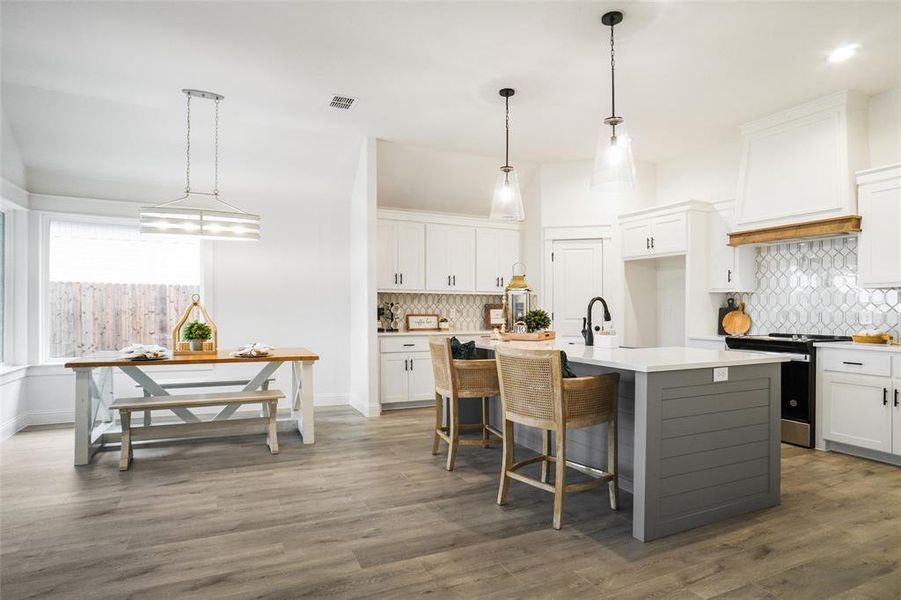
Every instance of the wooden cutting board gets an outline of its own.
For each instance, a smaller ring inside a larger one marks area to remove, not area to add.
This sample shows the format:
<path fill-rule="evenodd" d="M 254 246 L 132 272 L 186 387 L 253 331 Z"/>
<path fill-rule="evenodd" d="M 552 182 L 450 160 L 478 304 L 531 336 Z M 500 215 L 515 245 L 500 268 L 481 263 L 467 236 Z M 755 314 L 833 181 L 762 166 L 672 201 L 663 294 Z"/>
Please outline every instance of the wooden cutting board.
<path fill-rule="evenodd" d="M 750 330 L 751 324 L 751 319 L 745 312 L 745 305 L 742 301 L 737 309 L 727 314 L 723 319 L 722 324 L 725 331 L 730 335 L 744 335 Z"/>

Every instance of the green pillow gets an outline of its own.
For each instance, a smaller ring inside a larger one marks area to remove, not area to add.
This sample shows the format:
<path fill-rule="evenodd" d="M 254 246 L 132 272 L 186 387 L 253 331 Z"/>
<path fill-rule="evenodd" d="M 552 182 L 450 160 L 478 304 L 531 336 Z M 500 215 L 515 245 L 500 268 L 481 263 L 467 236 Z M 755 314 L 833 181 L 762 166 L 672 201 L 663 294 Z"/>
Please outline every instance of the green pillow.
<path fill-rule="evenodd" d="M 475 341 L 470 341 L 462 344 L 455 336 L 450 339 L 451 345 L 452 358 L 468 360 L 477 358 L 476 353 Z"/>
<path fill-rule="evenodd" d="M 577 376 L 572 369 L 568 361 L 567 357 L 566 352 L 561 350 L 561 361 L 562 377 L 567 378 L 573 378 L 577 377 Z"/>

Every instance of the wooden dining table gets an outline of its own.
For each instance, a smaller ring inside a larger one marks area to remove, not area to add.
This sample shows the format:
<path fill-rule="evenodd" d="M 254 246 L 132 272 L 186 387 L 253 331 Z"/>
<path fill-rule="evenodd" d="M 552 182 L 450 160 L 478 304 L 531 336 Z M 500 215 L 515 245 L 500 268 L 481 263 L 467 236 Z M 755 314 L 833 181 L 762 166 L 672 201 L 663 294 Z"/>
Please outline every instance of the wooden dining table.
<path fill-rule="evenodd" d="M 285 363 L 291 364 L 290 420 L 295 422 L 304 444 L 314 444 L 314 417 L 313 364 L 320 359 L 314 352 L 302 347 L 273 348 L 271 355 L 259 357 L 233 357 L 227 349 L 214 354 L 176 355 L 160 360 L 136 360 L 124 357 L 120 353 L 112 352 L 78 358 L 67 362 L 64 366 L 74 370 L 76 379 L 75 402 L 75 443 L 74 462 L 76 466 L 89 464 L 94 454 L 106 444 L 119 442 L 120 434 L 111 405 L 114 399 L 113 374 L 117 368 L 136 383 L 147 395 L 164 396 L 171 394 L 152 376 L 165 372 L 167 367 L 194 365 L 260 363 L 261 369 L 244 387 L 242 391 L 253 391 L 261 389 L 275 372 Z M 171 411 L 184 423 L 199 423 L 203 420 L 187 408 L 175 408 Z M 211 419 L 223 422 L 233 415 L 239 405 L 228 405 Z M 147 367 L 154 367 L 149 373 Z"/>

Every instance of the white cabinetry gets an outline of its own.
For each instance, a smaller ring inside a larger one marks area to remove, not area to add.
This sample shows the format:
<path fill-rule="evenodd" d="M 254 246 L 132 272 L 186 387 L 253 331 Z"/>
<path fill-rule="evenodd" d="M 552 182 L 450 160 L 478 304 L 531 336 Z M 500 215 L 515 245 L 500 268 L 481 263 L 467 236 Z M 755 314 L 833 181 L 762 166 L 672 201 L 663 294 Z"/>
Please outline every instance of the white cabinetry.
<path fill-rule="evenodd" d="M 687 224 L 685 211 L 681 207 L 674 209 L 663 209 L 659 212 L 653 211 L 643 211 L 621 216 L 622 246 L 622 255 L 625 260 L 633 260 L 685 254 L 687 246 Z"/>
<path fill-rule="evenodd" d="M 853 174 L 868 164 L 866 99 L 857 93 L 842 91 L 747 124 L 742 127 L 743 145 L 736 209 L 736 229 L 745 230 L 855 214 L 857 208 Z"/>
<path fill-rule="evenodd" d="M 476 252 L 475 227 L 433 224 L 426 224 L 426 288 L 431 291 L 450 291 L 471 292 L 475 290 L 475 268 Z"/>
<path fill-rule="evenodd" d="M 377 229 L 377 289 L 394 290 L 418 290 L 424 288 L 425 262 L 425 225 L 420 223 L 379 219 Z"/>
<path fill-rule="evenodd" d="M 822 414 L 822 438 L 827 442 L 834 442 L 849 447 L 875 451 L 868 457 L 898 463 L 901 459 L 901 371 L 901 352 L 895 353 L 886 349 L 866 350 L 818 347 L 819 364 L 818 391 L 818 404 Z"/>
<path fill-rule="evenodd" d="M 515 231 L 487 228 L 476 228 L 476 291 L 491 293 L 503 293 L 505 285 L 509 283 L 512 272 L 512 265 L 519 261 L 519 233 Z"/>
<path fill-rule="evenodd" d="M 901 287 L 901 164 L 870 170 L 857 174 L 859 211 L 862 218 L 858 250 L 858 284 L 865 288 Z"/>
<path fill-rule="evenodd" d="M 756 249 L 751 246 L 743 246 L 733 247 L 728 245 L 728 234 L 733 230 L 734 214 L 734 200 L 714 204 L 715 210 L 709 214 L 708 234 L 709 244 L 709 263 L 708 284 L 710 292 L 750 292 L 757 290 L 756 267 Z"/>
<path fill-rule="evenodd" d="M 404 402 L 420 402 L 434 399 L 434 381 L 430 354 L 428 350 L 428 342 L 426 336 L 399 336 L 392 338 L 381 338 L 380 343 L 380 400 L 383 405 Z"/>

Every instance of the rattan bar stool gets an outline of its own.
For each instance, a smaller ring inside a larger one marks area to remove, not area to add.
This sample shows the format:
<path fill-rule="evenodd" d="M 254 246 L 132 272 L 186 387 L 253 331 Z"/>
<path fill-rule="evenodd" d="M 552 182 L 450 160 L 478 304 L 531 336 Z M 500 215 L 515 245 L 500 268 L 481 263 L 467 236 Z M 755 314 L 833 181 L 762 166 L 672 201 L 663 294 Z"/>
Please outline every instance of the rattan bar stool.
<path fill-rule="evenodd" d="M 553 528 L 560 530 L 566 494 L 608 484 L 610 505 L 614 511 L 618 508 L 617 427 L 617 399 L 619 374 L 615 373 L 588 377 L 562 378 L 560 351 L 555 349 L 526 349 L 498 345 L 495 349 L 502 403 L 503 425 L 503 462 L 497 502 L 500 506 L 506 503 L 510 480 L 514 479 L 554 494 Z M 566 461 L 566 430 L 591 426 L 606 422 L 608 426 L 608 462 L 606 472 Z M 542 429 L 543 454 L 514 463 L 514 423 Z M 566 484 L 566 464 L 596 478 L 585 482 Z M 540 480 L 518 473 L 519 468 L 541 461 Z M 550 454 L 549 431 L 556 433 L 556 456 Z M 548 483 L 548 463 L 555 463 L 555 475 L 553 484 Z"/>
<path fill-rule="evenodd" d="M 484 359 L 462 360 L 452 358 L 451 343 L 449 336 L 431 336 L 429 340 L 435 382 L 436 416 L 432 454 L 437 455 L 441 439 L 448 443 L 447 470 L 451 472 L 454 468 L 456 453 L 459 446 L 480 446 L 487 448 L 493 436 L 497 442 L 502 438 L 500 432 L 490 427 L 488 415 L 488 397 L 499 395 L 497 367 L 494 359 Z M 459 421 L 459 400 L 466 398 L 481 398 L 481 423 L 461 425 Z M 459 439 L 460 430 L 477 429 L 481 431 L 481 439 Z M 448 426 L 444 426 L 444 398 L 448 398 Z"/>

